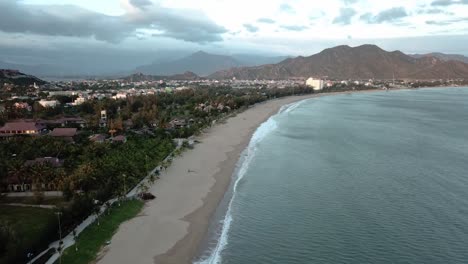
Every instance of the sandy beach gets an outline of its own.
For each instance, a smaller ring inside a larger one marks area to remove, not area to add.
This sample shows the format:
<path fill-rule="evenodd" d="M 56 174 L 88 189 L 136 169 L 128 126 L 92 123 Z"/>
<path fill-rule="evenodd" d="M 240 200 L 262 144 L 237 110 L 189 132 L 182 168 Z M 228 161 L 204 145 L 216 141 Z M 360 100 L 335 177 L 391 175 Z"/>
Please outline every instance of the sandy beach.
<path fill-rule="evenodd" d="M 108 247 L 104 249 L 98 259 L 98 263 L 102 264 L 135 263 L 141 264 L 160 263 L 190 263 L 197 253 L 208 228 L 210 219 L 223 197 L 230 184 L 232 176 L 241 153 L 249 143 L 251 136 L 258 126 L 279 110 L 281 106 L 305 99 L 329 94 L 296 96 L 272 100 L 255 106 L 209 129 L 197 139 L 202 142 L 197 144 L 194 149 L 185 152 L 174 160 L 173 164 L 161 174 L 161 179 L 151 188 L 151 192 L 157 196 L 156 200 L 148 202 L 139 216 L 121 225 Z"/>

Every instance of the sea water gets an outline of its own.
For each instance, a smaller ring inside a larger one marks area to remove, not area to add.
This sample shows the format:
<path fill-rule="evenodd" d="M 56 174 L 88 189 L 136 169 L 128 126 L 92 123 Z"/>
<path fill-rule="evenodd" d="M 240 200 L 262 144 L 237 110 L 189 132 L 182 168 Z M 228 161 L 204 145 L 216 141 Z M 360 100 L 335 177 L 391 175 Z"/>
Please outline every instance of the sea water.
<path fill-rule="evenodd" d="M 196 263 L 216 263 L 231 264 L 254 263 L 282 264 L 299 263 L 468 263 L 468 88 L 437 88 L 337 95 L 310 99 L 284 107 L 275 115 L 257 129 L 239 164 L 222 218 L 222 224 L 216 234 L 216 241 Z"/>

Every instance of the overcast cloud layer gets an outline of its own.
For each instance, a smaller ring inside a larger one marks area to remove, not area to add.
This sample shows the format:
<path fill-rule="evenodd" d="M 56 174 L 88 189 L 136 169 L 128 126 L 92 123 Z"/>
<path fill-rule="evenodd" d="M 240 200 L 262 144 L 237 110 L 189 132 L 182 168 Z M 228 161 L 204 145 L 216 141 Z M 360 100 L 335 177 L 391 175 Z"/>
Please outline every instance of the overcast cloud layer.
<path fill-rule="evenodd" d="M 468 0 L 405 0 L 383 1 L 359 0 L 337 0 L 321 1 L 299 0 L 290 1 L 282 0 L 257 1 L 245 0 L 228 1 L 208 0 L 81 0 L 0 0 L 0 61 L 15 63 L 69 63 L 74 54 L 80 54 L 79 61 L 110 60 L 108 55 L 130 58 L 132 54 L 144 64 L 171 50 L 186 52 L 200 50 L 219 53 L 253 53 L 277 55 L 309 55 L 334 45 L 347 44 L 353 45 L 367 43 L 378 44 L 387 49 L 421 53 L 433 51 L 468 54 Z M 139 60 L 125 59 L 119 66 L 123 69 L 139 64 Z M 66 58 L 51 58 L 55 54 L 71 54 Z M 465 45 L 459 45 L 462 40 Z"/>

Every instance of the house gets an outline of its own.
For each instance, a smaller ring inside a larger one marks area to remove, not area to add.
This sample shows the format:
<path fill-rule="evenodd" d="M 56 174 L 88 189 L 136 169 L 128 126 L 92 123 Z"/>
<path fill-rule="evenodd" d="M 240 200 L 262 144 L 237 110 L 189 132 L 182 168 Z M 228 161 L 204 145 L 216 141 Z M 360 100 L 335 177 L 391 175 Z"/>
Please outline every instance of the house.
<path fill-rule="evenodd" d="M 125 136 L 121 135 L 114 137 L 110 140 L 112 140 L 112 143 L 125 143 L 127 142 L 127 138 Z"/>
<path fill-rule="evenodd" d="M 53 100 L 49 101 L 45 100 L 41 99 L 43 100 L 38 101 L 39 104 L 45 108 L 54 108 L 60 104 L 57 100 Z"/>
<path fill-rule="evenodd" d="M 19 109 L 24 109 L 31 112 L 32 108 L 27 102 L 16 102 L 13 106 L 14 108 Z"/>
<path fill-rule="evenodd" d="M 115 95 L 111 97 L 115 100 L 121 99 L 125 99 L 127 98 L 127 94 L 125 93 L 118 93 Z"/>
<path fill-rule="evenodd" d="M 34 122 L 19 121 L 15 122 L 7 122 L 4 126 L 0 128 L 0 135 L 7 135 L 11 136 L 16 135 L 38 135 L 45 127 L 44 125 Z"/>
<path fill-rule="evenodd" d="M 79 96 L 81 97 L 76 98 L 72 104 L 72 105 L 77 106 L 82 104 L 86 102 L 87 99 L 83 97 Z"/>
<path fill-rule="evenodd" d="M 91 142 L 98 143 L 104 143 L 106 139 L 106 136 L 102 134 L 96 134 L 91 136 L 90 135 L 89 139 Z"/>
<path fill-rule="evenodd" d="M 73 126 L 77 127 L 84 128 L 87 126 L 87 122 L 82 118 L 78 117 L 67 117 L 59 119 L 62 123 L 62 126 Z"/>
<path fill-rule="evenodd" d="M 77 135 L 77 128 L 55 128 L 49 135 L 53 137 L 62 138 L 69 142 L 73 142 L 73 137 Z"/>

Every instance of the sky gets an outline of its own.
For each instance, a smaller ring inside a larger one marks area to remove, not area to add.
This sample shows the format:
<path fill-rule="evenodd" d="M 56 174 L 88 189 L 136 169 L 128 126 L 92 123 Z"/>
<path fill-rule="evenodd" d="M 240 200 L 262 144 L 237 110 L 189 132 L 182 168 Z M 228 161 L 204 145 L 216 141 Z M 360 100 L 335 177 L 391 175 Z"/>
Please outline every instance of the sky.
<path fill-rule="evenodd" d="M 354 46 L 365 44 L 376 44 L 387 50 L 399 50 L 409 53 L 425 53 L 435 51 L 468 55 L 468 0 L 301 0 L 108 0 L 0 0 L 0 61 L 24 63 L 49 63 L 55 60 L 83 60 L 88 57 L 97 60 L 116 60 L 115 55 L 128 63 L 143 64 L 162 57 L 184 52 L 201 50 L 222 54 L 244 53 L 270 55 L 308 56 L 330 47 L 343 44 Z"/>

